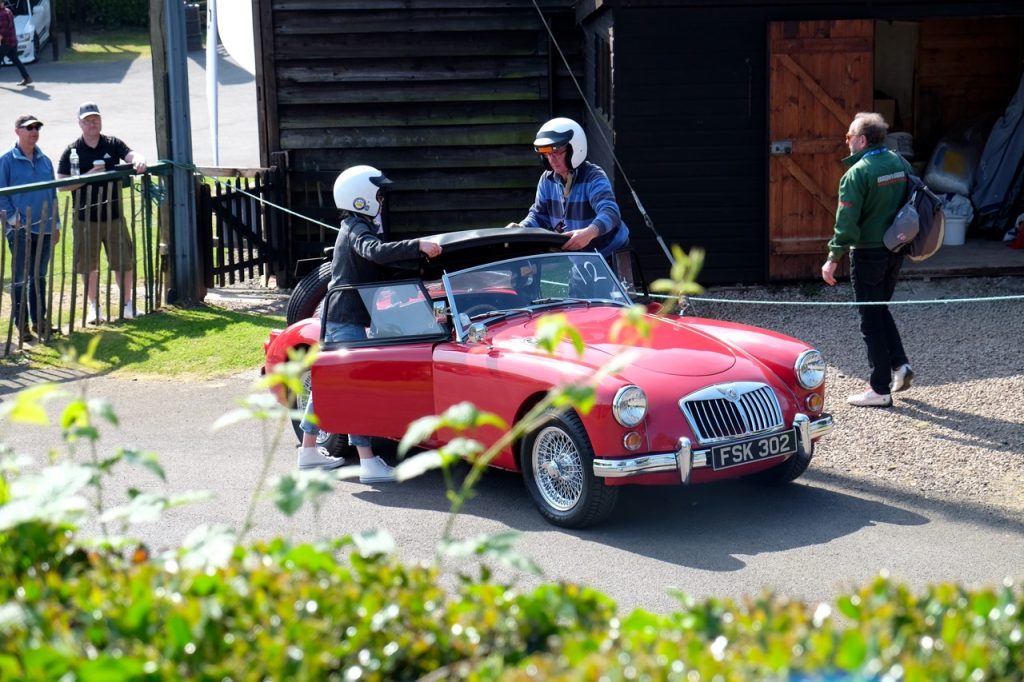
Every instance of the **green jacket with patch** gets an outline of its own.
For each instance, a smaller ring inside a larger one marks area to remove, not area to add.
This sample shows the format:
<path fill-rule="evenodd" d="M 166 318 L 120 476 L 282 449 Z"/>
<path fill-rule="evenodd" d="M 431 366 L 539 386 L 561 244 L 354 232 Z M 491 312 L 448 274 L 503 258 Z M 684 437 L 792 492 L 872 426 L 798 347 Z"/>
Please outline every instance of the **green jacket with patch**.
<path fill-rule="evenodd" d="M 884 234 L 907 199 L 907 177 L 903 159 L 880 144 L 865 149 L 842 160 L 843 164 L 848 167 L 840 182 L 838 204 L 833 237 L 828 244 L 831 260 L 839 260 L 845 251 L 853 247 L 882 247 Z"/>

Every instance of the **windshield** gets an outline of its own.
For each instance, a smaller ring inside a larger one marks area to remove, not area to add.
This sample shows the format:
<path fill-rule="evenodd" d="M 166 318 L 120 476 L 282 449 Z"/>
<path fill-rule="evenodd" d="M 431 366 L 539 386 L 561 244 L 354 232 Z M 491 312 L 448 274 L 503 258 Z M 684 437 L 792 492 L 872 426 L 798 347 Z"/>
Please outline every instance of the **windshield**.
<path fill-rule="evenodd" d="M 516 314 L 533 314 L 568 305 L 606 305 L 627 306 L 630 300 L 601 255 L 589 252 L 585 253 L 554 253 L 517 258 L 467 269 L 444 277 L 444 281 L 457 327 L 465 327 L 474 321 Z"/>

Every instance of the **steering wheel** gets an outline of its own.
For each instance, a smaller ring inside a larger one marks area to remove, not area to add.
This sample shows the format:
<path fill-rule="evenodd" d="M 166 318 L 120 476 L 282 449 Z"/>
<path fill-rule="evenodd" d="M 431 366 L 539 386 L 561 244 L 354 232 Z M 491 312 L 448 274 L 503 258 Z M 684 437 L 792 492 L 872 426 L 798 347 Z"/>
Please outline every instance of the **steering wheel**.
<path fill-rule="evenodd" d="M 495 306 L 487 303 L 480 303 L 472 306 L 464 312 L 470 319 L 483 314 L 496 311 L 499 309 Z"/>

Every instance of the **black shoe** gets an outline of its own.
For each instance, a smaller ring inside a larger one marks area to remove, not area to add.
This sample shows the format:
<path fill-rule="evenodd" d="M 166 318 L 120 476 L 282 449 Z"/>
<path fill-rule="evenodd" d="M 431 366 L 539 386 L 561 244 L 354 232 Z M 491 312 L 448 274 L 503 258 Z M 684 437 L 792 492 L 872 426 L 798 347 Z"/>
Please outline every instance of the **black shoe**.
<path fill-rule="evenodd" d="M 26 329 L 21 329 L 23 330 L 19 330 L 19 338 L 22 343 L 35 341 L 35 337 Z"/>
<path fill-rule="evenodd" d="M 34 81 L 33 80 L 30 76 L 25 78 L 16 85 L 20 86 L 26 86 L 32 83 Z"/>
<path fill-rule="evenodd" d="M 36 325 L 32 325 L 32 332 L 41 339 L 58 334 L 59 334 L 59 330 L 53 327 L 52 326 L 48 328 L 44 327 L 42 328 Z"/>

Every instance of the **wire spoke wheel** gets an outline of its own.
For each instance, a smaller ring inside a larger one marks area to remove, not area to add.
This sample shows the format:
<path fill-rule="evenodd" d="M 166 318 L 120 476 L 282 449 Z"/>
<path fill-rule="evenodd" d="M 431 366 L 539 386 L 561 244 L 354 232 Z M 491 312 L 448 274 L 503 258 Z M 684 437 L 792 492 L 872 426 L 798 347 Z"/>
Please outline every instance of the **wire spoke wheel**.
<path fill-rule="evenodd" d="M 558 427 L 547 427 L 538 434 L 532 450 L 532 465 L 540 494 L 549 505 L 560 511 L 570 510 L 579 500 L 583 492 L 584 478 L 580 453 L 570 437 Z"/>
<path fill-rule="evenodd" d="M 605 485 L 603 480 L 596 477 L 593 470 L 594 453 L 587 433 L 578 415 L 571 410 L 559 411 L 552 410 L 523 441 L 520 460 L 525 484 L 542 515 L 556 525 L 572 528 L 580 528 L 600 522 L 609 516 L 617 500 L 618 488 Z"/>

